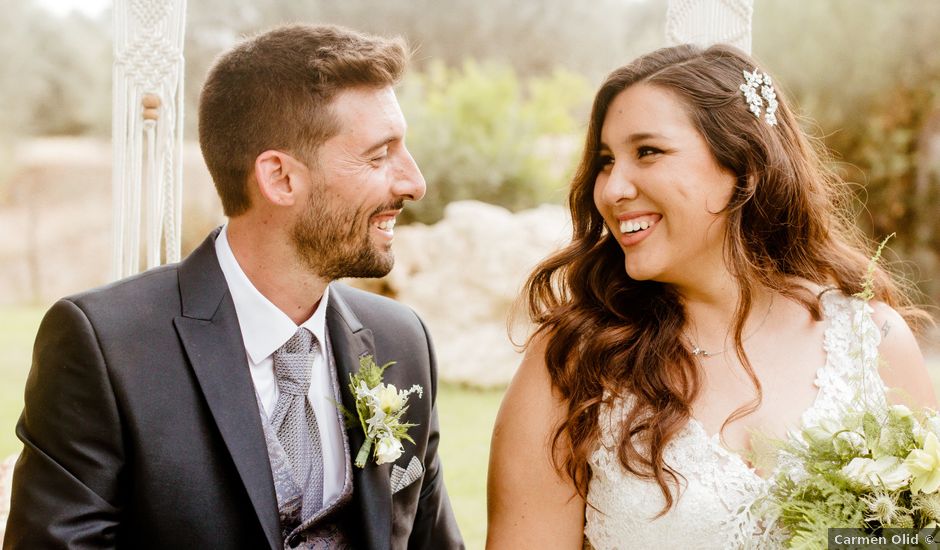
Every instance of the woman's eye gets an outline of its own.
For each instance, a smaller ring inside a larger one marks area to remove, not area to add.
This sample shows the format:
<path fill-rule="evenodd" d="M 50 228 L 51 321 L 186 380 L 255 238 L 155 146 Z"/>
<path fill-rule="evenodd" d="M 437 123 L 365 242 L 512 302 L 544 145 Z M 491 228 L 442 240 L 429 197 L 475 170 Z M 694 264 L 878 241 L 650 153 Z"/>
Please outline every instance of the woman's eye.
<path fill-rule="evenodd" d="M 637 157 L 640 158 L 646 157 L 652 155 L 659 154 L 663 151 L 654 147 L 644 146 L 638 148 L 637 153 Z"/>
<path fill-rule="evenodd" d="M 610 155 L 599 155 L 597 158 L 597 163 L 600 168 L 603 169 L 607 168 L 613 165 L 615 159 Z"/>

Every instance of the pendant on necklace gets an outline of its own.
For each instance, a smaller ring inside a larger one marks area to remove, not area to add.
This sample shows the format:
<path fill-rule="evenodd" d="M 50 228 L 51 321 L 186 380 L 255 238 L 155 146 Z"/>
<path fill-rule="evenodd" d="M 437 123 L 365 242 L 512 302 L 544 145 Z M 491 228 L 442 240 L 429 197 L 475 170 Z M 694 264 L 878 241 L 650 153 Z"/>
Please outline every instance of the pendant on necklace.
<path fill-rule="evenodd" d="M 696 357 L 700 356 L 708 358 L 712 356 L 712 354 L 696 345 L 693 345 L 692 355 Z"/>

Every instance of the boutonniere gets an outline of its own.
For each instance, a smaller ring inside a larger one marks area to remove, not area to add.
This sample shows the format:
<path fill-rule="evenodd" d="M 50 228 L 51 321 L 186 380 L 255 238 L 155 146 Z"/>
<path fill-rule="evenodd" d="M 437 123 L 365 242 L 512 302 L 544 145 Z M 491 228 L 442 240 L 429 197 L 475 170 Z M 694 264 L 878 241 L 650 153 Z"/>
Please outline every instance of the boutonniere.
<path fill-rule="evenodd" d="M 355 465 L 363 469 L 371 451 L 378 465 L 396 461 L 403 452 L 402 439 L 415 442 L 408 434 L 408 429 L 416 425 L 401 420 L 408 407 L 408 397 L 415 392 L 419 398 L 423 397 L 423 388 L 416 384 L 406 390 L 399 390 L 392 384 L 385 384 L 382 379 L 385 370 L 396 362 L 390 362 L 380 366 L 376 364 L 372 355 L 365 355 L 360 358 L 360 367 L 358 372 L 350 375 L 349 389 L 355 400 L 356 415 L 337 402 L 337 405 L 346 419 L 347 428 L 355 427 L 358 422 L 365 435 L 365 440 L 355 457 Z"/>

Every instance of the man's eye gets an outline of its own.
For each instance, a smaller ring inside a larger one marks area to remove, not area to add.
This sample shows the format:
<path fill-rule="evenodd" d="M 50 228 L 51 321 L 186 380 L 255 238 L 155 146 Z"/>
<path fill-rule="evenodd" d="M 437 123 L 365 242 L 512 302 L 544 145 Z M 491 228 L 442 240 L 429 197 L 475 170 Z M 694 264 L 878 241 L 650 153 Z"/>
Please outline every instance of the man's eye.
<path fill-rule="evenodd" d="M 380 163 L 385 160 L 388 156 L 388 155 L 387 151 L 383 153 L 375 156 L 369 159 L 371 163 Z"/>

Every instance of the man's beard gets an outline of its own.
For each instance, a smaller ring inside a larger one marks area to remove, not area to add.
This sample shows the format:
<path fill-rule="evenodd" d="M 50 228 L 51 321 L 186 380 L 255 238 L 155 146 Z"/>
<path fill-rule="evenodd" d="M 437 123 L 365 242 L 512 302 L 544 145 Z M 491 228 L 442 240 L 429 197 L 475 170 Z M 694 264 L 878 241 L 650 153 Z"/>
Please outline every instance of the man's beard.
<path fill-rule="evenodd" d="M 291 229 L 291 241 L 301 261 L 312 271 L 325 280 L 330 281 L 346 277 L 364 278 L 382 277 L 389 273 L 395 261 L 390 246 L 384 251 L 378 250 L 370 237 L 372 227 L 369 220 L 378 213 L 402 208 L 403 200 L 383 205 L 366 215 L 362 209 L 350 210 L 339 208 L 330 203 L 318 205 L 328 194 L 324 192 L 310 196 L 307 207 Z"/>

